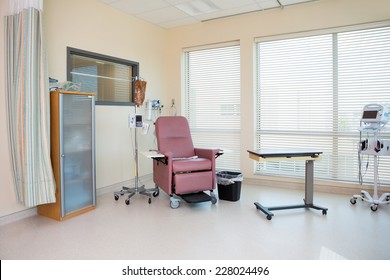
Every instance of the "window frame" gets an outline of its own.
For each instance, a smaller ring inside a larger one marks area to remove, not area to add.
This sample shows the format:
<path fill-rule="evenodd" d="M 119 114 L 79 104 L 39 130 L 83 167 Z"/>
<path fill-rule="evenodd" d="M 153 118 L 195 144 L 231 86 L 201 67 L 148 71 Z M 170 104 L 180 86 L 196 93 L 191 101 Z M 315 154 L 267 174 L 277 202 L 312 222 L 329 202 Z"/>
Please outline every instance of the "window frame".
<path fill-rule="evenodd" d="M 139 62 L 128 60 L 106 55 L 79 49 L 71 47 L 67 47 L 67 80 L 71 82 L 71 56 L 74 55 L 82 56 L 83 57 L 95 59 L 109 62 L 128 66 L 132 69 L 132 73 L 133 77 L 139 77 Z M 135 83 L 132 83 L 131 88 L 131 102 L 111 101 L 99 101 L 97 97 L 95 104 L 96 105 L 122 106 L 135 106 L 134 100 L 135 92 Z M 98 93 L 96 93 L 96 94 L 98 98 Z"/>

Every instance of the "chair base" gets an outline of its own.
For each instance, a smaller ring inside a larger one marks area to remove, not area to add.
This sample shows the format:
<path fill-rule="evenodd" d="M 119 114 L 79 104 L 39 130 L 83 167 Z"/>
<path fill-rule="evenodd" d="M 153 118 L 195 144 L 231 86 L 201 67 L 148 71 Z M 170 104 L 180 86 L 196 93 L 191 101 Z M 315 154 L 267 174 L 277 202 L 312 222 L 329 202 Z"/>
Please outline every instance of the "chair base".
<path fill-rule="evenodd" d="M 376 191 L 372 197 L 367 191 L 363 190 L 362 190 L 360 195 L 353 195 L 351 199 L 350 198 L 350 203 L 354 205 L 358 201 L 356 200 L 360 198 L 363 201 L 370 203 L 370 207 L 372 211 L 376 211 L 377 210 L 379 205 L 384 204 L 389 204 L 390 202 L 390 193 L 384 193 L 378 198 Z"/>
<path fill-rule="evenodd" d="M 146 189 L 144 185 L 141 185 L 143 186 L 130 188 L 126 187 L 122 187 L 122 190 L 115 192 L 114 193 L 114 198 L 116 201 L 120 198 L 118 197 L 125 195 L 126 193 L 128 197 L 125 201 L 126 205 L 130 205 L 130 198 L 134 196 L 136 193 L 149 197 L 148 202 L 150 205 L 152 197 L 157 197 L 159 194 L 159 190 L 158 186 L 153 187 L 155 188 Z"/>

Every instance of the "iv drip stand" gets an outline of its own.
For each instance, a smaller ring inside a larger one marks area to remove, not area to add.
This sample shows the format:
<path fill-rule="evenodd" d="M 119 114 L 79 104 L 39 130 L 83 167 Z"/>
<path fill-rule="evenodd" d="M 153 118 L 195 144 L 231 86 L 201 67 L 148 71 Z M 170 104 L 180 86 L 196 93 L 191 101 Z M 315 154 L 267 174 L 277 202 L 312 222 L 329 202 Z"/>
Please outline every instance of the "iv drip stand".
<path fill-rule="evenodd" d="M 126 205 L 130 205 L 130 198 L 134 196 L 137 193 L 149 197 L 148 202 L 150 205 L 152 196 L 153 194 L 153 197 L 157 197 L 159 194 L 159 189 L 157 186 L 153 188 L 149 189 L 146 189 L 144 185 L 139 186 L 140 181 L 139 178 L 139 174 L 138 170 L 139 166 L 138 149 L 138 135 L 137 130 L 140 128 L 135 127 L 135 133 L 134 131 L 135 140 L 134 163 L 135 176 L 134 179 L 134 187 L 132 188 L 126 187 L 122 187 L 122 190 L 115 192 L 114 191 L 114 196 L 115 200 L 118 200 L 120 196 L 122 196 L 126 194 L 128 195 L 127 199 L 125 201 Z M 137 112 L 138 106 L 135 106 L 135 112 L 137 115 Z"/>

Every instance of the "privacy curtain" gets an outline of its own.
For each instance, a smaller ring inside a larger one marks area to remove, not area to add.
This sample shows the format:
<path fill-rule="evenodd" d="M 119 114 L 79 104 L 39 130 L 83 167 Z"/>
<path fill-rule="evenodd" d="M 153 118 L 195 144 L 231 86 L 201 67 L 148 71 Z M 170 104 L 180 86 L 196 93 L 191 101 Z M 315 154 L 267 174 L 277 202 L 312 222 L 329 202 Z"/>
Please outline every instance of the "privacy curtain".
<path fill-rule="evenodd" d="M 5 19 L 5 81 L 7 116 L 11 164 L 17 199 L 27 207 L 48 203 L 55 202 L 55 183 L 50 158 L 49 124 L 50 118 L 48 78 L 43 36 L 42 7 L 42 0 L 13 0 L 8 2 L 9 11 Z"/>

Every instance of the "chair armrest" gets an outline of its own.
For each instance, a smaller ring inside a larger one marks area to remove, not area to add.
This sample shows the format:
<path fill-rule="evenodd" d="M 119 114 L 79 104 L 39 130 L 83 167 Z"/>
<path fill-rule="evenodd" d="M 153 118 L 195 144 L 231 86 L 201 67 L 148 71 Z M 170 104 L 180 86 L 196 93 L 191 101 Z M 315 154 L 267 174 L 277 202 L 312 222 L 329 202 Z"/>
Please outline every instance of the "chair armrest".
<path fill-rule="evenodd" d="M 158 153 L 164 155 L 166 157 L 172 157 L 172 152 L 165 152 L 160 150 L 154 149 L 150 149 L 149 151 Z"/>
<path fill-rule="evenodd" d="M 202 158 L 215 159 L 216 155 L 221 151 L 217 149 L 211 149 L 199 148 L 195 148 L 195 153 L 198 157 Z"/>
<path fill-rule="evenodd" d="M 153 157 L 151 158 L 157 161 L 161 162 L 167 165 L 172 162 L 172 152 L 164 152 L 159 150 L 153 149 L 149 150 L 149 151 L 158 153 L 159 155 L 159 156 Z M 161 154 L 163 156 L 160 156 Z"/>
<path fill-rule="evenodd" d="M 211 167 L 213 175 L 212 178 L 212 186 L 214 186 L 213 189 L 216 185 L 216 167 L 215 169 L 216 158 L 220 151 L 219 149 L 209 149 L 199 148 L 195 148 L 194 150 L 196 155 L 201 158 L 205 158 L 210 160 L 212 162 Z"/>

